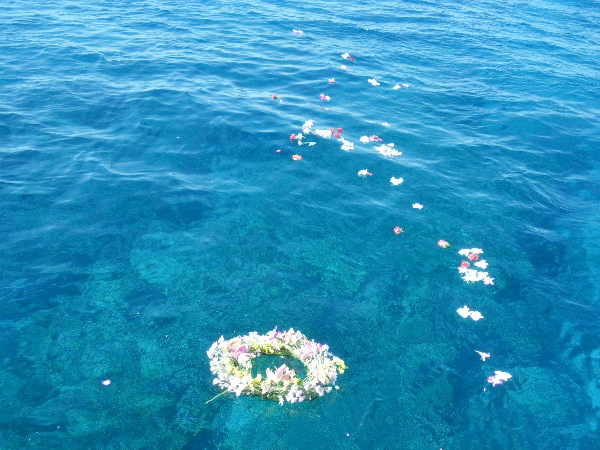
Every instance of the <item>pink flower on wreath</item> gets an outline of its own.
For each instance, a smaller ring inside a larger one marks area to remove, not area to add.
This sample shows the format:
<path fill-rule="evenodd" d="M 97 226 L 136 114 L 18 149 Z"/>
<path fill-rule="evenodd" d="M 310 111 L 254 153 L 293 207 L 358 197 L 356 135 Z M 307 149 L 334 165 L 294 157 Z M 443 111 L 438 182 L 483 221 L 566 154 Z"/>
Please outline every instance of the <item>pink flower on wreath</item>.
<path fill-rule="evenodd" d="M 282 337 L 285 336 L 285 331 L 281 332 L 282 331 L 278 331 L 278 327 L 276 326 L 273 331 L 273 335 L 270 338 L 270 340 L 277 340 Z"/>
<path fill-rule="evenodd" d="M 248 348 L 245 346 L 241 346 L 236 349 L 232 350 L 231 353 L 232 357 L 236 359 L 237 360 L 239 360 L 240 356 L 244 355 L 248 355 Z"/>
<path fill-rule="evenodd" d="M 307 359 L 314 355 L 315 355 L 321 352 L 322 348 L 322 344 L 311 342 L 305 342 L 305 346 L 302 350 L 301 357 L 303 359 Z"/>
<path fill-rule="evenodd" d="M 471 261 L 477 261 L 479 258 L 478 254 L 474 253 L 472 253 L 468 255 L 468 259 Z"/>
<path fill-rule="evenodd" d="M 468 261 L 464 260 L 463 260 L 460 265 L 460 267 L 464 268 L 468 268 L 470 267 L 470 263 Z"/>
<path fill-rule="evenodd" d="M 275 377 L 276 381 L 285 380 L 290 380 L 291 378 L 290 369 L 284 364 L 275 370 Z"/>

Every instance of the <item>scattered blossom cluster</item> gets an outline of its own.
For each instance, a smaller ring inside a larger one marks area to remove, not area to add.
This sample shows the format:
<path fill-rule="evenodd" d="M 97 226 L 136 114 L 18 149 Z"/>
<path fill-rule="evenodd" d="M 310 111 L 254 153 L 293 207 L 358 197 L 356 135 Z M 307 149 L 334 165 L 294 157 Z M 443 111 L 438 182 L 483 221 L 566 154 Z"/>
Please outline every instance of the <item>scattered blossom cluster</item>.
<path fill-rule="evenodd" d="M 280 331 L 276 328 L 264 335 L 254 332 L 228 340 L 221 336 L 218 341 L 214 342 L 207 352 L 210 362 L 210 370 L 216 377 L 212 383 L 239 396 L 243 393 L 277 401 L 282 405 L 285 401 L 292 403 L 310 400 L 329 392 L 334 388 L 338 388 L 335 384 L 338 374 L 342 374 L 346 368 L 344 361 L 330 353 L 329 346 L 311 341 L 299 331 L 292 330 Z M 284 364 L 272 370 L 267 368 L 265 375 L 259 374 L 252 376 L 252 360 L 261 355 L 276 355 L 293 357 L 301 361 L 306 368 L 306 377 L 300 380 L 295 371 Z"/>
<path fill-rule="evenodd" d="M 300 133 L 294 133 L 290 135 L 290 140 L 295 142 L 299 145 L 307 145 L 312 146 L 316 144 L 316 141 L 305 142 L 306 136 L 317 136 L 325 139 L 336 138 L 341 144 L 341 150 L 350 151 L 354 150 L 354 142 L 348 140 L 341 136 L 343 132 L 343 128 L 314 128 L 314 120 L 307 120 L 302 126 Z M 384 156 L 390 157 L 401 156 L 403 153 L 395 149 L 394 143 L 383 144 L 383 139 L 376 135 L 362 136 L 360 139 L 361 143 L 379 142 L 381 145 L 373 147 L 377 152 Z M 320 98 L 329 102 L 329 97 L 321 93 Z"/>
<path fill-rule="evenodd" d="M 290 141 L 302 146 L 313 146 L 318 143 L 311 139 L 315 136 L 326 139 L 334 138 L 338 140 L 341 149 L 348 152 L 355 150 L 355 146 L 354 142 L 341 136 L 343 131 L 342 127 L 332 128 L 314 128 L 314 124 L 313 120 L 307 120 L 302 127 L 302 131 L 290 134 Z M 384 143 L 384 139 L 374 134 L 359 137 L 362 144 L 377 143 L 381 144 L 373 147 L 379 154 L 390 158 L 401 156 L 402 152 L 396 149 L 394 143 Z M 347 51 L 339 56 L 349 63 L 347 64 L 352 64 L 356 63 L 356 58 Z M 321 90 L 318 97 L 321 101 L 326 102 L 332 101 L 332 97 Z M 390 181 L 395 187 L 404 182 L 404 178 L 399 178 L 392 177 Z M 410 85 L 406 83 L 396 83 L 391 90 L 398 90 L 403 87 L 407 89 Z M 358 172 L 359 177 L 365 177 L 373 175 L 367 169 L 363 169 Z M 368 78 L 368 82 L 373 86 L 381 86 L 381 84 L 376 78 Z M 303 157 L 299 154 L 293 154 L 292 159 L 296 161 L 302 161 Z M 301 35 L 305 32 L 299 29 L 292 29 L 294 35 Z M 272 99 L 284 103 L 278 94 L 272 94 Z M 336 79 L 332 77 L 327 80 L 329 85 L 336 85 Z M 343 64 L 338 67 L 343 70 L 349 70 L 349 66 Z M 422 209 L 422 205 L 416 203 L 412 206 L 417 209 Z M 383 121 L 380 126 L 389 127 L 389 122 Z M 276 153 L 282 153 L 282 149 L 277 149 Z M 323 107 L 326 111 L 330 108 Z"/>
<path fill-rule="evenodd" d="M 484 250 L 477 248 L 472 248 L 470 249 L 463 249 L 458 252 L 461 255 L 466 257 L 467 259 L 462 261 L 458 269 L 459 272 L 462 276 L 463 280 L 467 282 L 467 283 L 481 281 L 486 285 L 494 285 L 494 279 L 489 276 L 488 272 L 483 271 L 488 267 L 488 263 L 484 260 L 480 260 L 479 256 Z M 479 270 L 470 268 L 472 262 L 475 267 L 484 270 Z"/>

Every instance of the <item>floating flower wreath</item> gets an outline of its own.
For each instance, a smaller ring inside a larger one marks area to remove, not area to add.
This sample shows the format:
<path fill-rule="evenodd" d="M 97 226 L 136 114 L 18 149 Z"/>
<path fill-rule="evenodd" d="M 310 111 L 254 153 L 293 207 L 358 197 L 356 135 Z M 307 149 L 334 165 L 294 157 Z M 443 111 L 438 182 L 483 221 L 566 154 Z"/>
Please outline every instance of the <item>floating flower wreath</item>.
<path fill-rule="evenodd" d="M 207 354 L 210 359 L 210 371 L 217 376 L 212 383 L 227 390 L 218 395 L 228 392 L 234 393 L 238 396 L 243 393 L 277 401 L 282 404 L 286 401 L 292 403 L 310 400 L 329 392 L 334 388 L 339 389 L 335 384 L 338 373 L 343 373 L 346 368 L 344 361 L 328 352 L 329 347 L 311 340 L 299 331 L 292 330 L 280 331 L 276 328 L 264 335 L 254 332 L 228 340 L 221 336 L 219 340 L 213 343 Z M 266 376 L 259 374 L 252 376 L 252 360 L 260 355 L 275 355 L 292 357 L 301 361 L 306 368 L 306 377 L 302 379 L 298 377 L 295 371 L 284 364 L 274 370 L 266 369 Z"/>

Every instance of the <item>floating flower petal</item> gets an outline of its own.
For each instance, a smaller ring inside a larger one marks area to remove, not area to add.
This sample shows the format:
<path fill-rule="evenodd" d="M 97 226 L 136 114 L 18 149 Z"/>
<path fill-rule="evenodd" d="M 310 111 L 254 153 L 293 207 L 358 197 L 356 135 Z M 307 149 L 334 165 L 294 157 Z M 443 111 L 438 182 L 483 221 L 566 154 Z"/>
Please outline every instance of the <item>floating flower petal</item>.
<path fill-rule="evenodd" d="M 476 262 L 475 261 L 474 265 L 479 268 L 484 269 L 486 269 L 488 266 L 488 262 L 487 264 L 486 260 L 480 260 Z"/>
<path fill-rule="evenodd" d="M 388 144 L 383 144 L 380 146 L 375 146 L 375 149 L 381 154 L 385 156 L 389 156 L 391 157 L 398 156 L 402 155 L 402 152 L 400 152 L 394 149 L 394 145 L 395 144 L 392 143 Z"/>
<path fill-rule="evenodd" d="M 475 352 L 479 354 L 482 360 L 484 361 L 491 356 L 490 353 L 480 352 L 482 351 L 475 350 Z"/>
<path fill-rule="evenodd" d="M 466 304 L 463 307 L 458 309 L 457 312 L 461 317 L 465 318 L 469 317 L 471 312 Z"/>
<path fill-rule="evenodd" d="M 463 307 L 458 309 L 457 312 L 461 317 L 465 318 L 470 317 L 472 320 L 477 321 L 485 317 L 478 311 L 471 311 L 466 304 Z"/>
<path fill-rule="evenodd" d="M 358 172 L 358 176 L 363 177 L 370 176 L 374 175 L 372 173 L 367 170 L 369 169 L 363 169 Z"/>
<path fill-rule="evenodd" d="M 488 377 L 487 381 L 492 384 L 492 386 L 502 385 L 505 381 L 508 381 L 511 377 L 512 379 L 512 375 L 506 372 L 500 371 L 495 371 L 495 375 Z"/>
<path fill-rule="evenodd" d="M 464 268 L 460 268 L 463 270 L 459 270 L 463 275 L 463 280 L 467 282 L 475 282 L 482 281 L 488 276 L 487 272 L 482 272 L 472 269 Z"/>
<path fill-rule="evenodd" d="M 419 203 L 413 203 L 412 206 L 414 209 L 418 209 L 420 210 L 424 208 L 424 205 L 423 205 Z"/>
<path fill-rule="evenodd" d="M 404 179 L 403 178 L 399 178 L 391 177 L 390 182 L 395 186 L 397 186 L 403 183 L 404 181 Z"/>
<path fill-rule="evenodd" d="M 330 138 L 332 134 L 332 130 L 330 129 L 316 129 L 314 132 L 314 134 L 323 138 Z"/>
<path fill-rule="evenodd" d="M 482 280 L 485 285 L 494 285 L 494 278 L 492 278 L 488 276 L 487 276 Z"/>
<path fill-rule="evenodd" d="M 403 231 L 403 229 L 401 227 L 397 226 L 393 230 L 396 235 L 400 235 Z"/>
<path fill-rule="evenodd" d="M 354 150 L 354 144 L 350 141 L 347 140 L 343 138 L 341 138 L 341 140 L 342 144 L 341 149 L 346 151 L 350 151 Z"/>
<path fill-rule="evenodd" d="M 477 321 L 485 317 L 478 311 L 471 311 L 470 316 L 472 320 Z"/>
<path fill-rule="evenodd" d="M 444 240 L 439 240 L 437 243 L 437 245 L 441 248 L 446 248 L 450 247 L 450 243 Z"/>
<path fill-rule="evenodd" d="M 500 371 L 495 371 L 495 376 L 499 378 L 505 380 L 503 381 L 508 381 L 508 379 L 512 378 L 512 375 L 506 372 Z"/>
<path fill-rule="evenodd" d="M 381 84 L 375 79 L 368 79 L 368 82 L 374 86 L 378 86 Z"/>

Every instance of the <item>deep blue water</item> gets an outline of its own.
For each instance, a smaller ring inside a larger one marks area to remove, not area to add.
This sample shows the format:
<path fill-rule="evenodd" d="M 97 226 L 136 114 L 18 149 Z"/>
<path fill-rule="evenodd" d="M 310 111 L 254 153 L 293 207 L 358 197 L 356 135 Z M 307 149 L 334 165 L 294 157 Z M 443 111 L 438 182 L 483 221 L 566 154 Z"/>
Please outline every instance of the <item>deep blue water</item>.
<path fill-rule="evenodd" d="M 4 2 L 0 32 L 0 402 L 0 447 L 58 449 L 597 449 L 600 432 L 600 183 L 600 3 L 596 1 L 367 1 L 353 6 L 341 1 L 60 1 Z M 263 334 L 275 327 L 298 329 L 345 360 L 349 368 L 339 379 L 340 390 L 312 402 L 282 406 L 259 398 L 223 396 L 205 406 L 216 393 L 205 352 L 213 341 L 257 331 Z M 458 271 L 461 248 L 481 248 L 495 285 L 463 282 Z M 311 119 L 315 129 L 343 128 L 342 137 L 354 143 L 354 151 L 342 151 L 339 140 L 308 136 L 302 146 L 288 138 Z M 387 158 L 359 138 L 376 134 L 403 155 Z M 484 314 L 480 322 L 461 318 L 455 310 L 465 305 Z M 486 381 L 498 369 L 513 375 L 505 384 L 494 387 Z M 404 183 L 393 187 L 390 177 L 403 177 Z M 451 248 L 438 248 L 439 239 L 450 241 Z M 475 350 L 491 353 L 483 362 Z M 367 168 L 373 176 L 356 176 Z M 348 51 L 356 61 L 341 58 Z"/>

